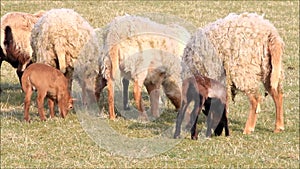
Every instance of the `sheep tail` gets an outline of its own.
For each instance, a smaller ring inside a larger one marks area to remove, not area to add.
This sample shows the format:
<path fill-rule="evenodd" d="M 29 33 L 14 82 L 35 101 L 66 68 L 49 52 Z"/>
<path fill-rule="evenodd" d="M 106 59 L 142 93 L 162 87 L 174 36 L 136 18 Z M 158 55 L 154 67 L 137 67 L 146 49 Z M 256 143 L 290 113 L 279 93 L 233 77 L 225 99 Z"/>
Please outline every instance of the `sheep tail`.
<path fill-rule="evenodd" d="M 271 88 L 277 89 L 280 82 L 282 67 L 282 56 L 284 48 L 284 45 L 282 39 L 278 36 L 280 35 L 272 33 L 269 35 L 268 44 L 268 48 L 271 58 L 271 69 L 272 67 L 270 78 L 270 84 Z"/>

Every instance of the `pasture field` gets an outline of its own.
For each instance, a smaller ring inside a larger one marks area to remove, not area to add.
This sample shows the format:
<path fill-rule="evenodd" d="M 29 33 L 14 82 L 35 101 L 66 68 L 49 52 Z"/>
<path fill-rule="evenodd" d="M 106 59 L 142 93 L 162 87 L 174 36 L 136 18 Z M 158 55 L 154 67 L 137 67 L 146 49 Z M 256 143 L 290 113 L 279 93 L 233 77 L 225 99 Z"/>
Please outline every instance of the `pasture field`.
<path fill-rule="evenodd" d="M 86 18 L 93 27 L 102 27 L 109 23 L 114 17 L 126 14 L 136 14 L 153 12 L 177 16 L 191 23 L 197 27 L 201 27 L 220 18 L 226 17 L 229 13 L 254 12 L 261 14 L 265 14 L 265 18 L 270 20 L 278 30 L 285 43 L 285 49 L 283 60 L 285 73 L 284 88 L 284 105 L 285 131 L 277 134 L 273 133 L 275 122 L 275 107 L 270 95 L 264 98 L 258 118 L 255 132 L 250 135 L 242 134 L 248 115 L 249 104 L 247 98 L 241 92 L 237 95 L 235 103 L 230 103 L 229 122 L 231 137 L 213 137 L 209 139 L 200 138 L 197 142 L 187 137 L 183 139 L 173 148 L 155 156 L 147 158 L 133 158 L 116 155 L 98 146 L 82 127 L 76 114 L 69 113 L 66 119 L 56 118 L 40 123 L 35 101 L 32 101 L 31 111 L 32 123 L 25 123 L 23 119 L 23 102 L 24 94 L 21 89 L 14 69 L 6 62 L 2 64 L 1 73 L 1 84 L 2 92 L 0 97 L 1 139 L 1 168 L 28 168 L 35 167 L 42 168 L 46 167 L 59 168 L 161 168 L 299 168 L 299 69 L 299 1 L 157 1 L 45 1 L 21 1 L 1 0 L 1 16 L 12 11 L 18 11 L 34 13 L 40 10 L 48 10 L 54 8 L 71 8 Z M 119 118 L 115 121 L 106 121 L 117 131 L 129 137 L 146 137 L 159 133 L 168 123 L 172 123 L 177 114 L 171 105 L 170 109 L 164 112 L 161 119 L 147 124 L 140 124 Z"/>

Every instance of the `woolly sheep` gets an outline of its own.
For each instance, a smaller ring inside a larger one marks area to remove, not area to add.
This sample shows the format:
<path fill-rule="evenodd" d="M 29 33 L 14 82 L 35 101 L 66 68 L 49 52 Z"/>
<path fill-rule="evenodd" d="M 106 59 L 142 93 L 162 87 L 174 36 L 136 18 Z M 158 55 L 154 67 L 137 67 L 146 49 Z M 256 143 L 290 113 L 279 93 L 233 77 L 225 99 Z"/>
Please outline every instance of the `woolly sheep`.
<path fill-rule="evenodd" d="M 99 58 L 99 48 L 96 35 L 94 30 L 87 21 L 72 9 L 63 9 L 54 9 L 50 10 L 43 15 L 34 26 L 31 37 L 31 43 L 33 50 L 33 58 L 34 62 L 38 62 L 47 64 L 57 68 L 69 79 L 69 90 L 71 90 L 72 82 L 72 78 L 76 61 L 80 58 L 82 59 L 78 65 L 86 65 L 85 61 L 91 60 L 93 58 Z M 83 74 L 75 76 L 79 77 L 84 75 Z M 97 66 L 97 62 L 94 65 Z M 78 72 L 81 73 L 86 73 L 84 72 Z M 88 65 L 93 67 L 93 65 Z"/>
<path fill-rule="evenodd" d="M 44 11 L 39 11 L 38 13 L 32 14 L 21 12 L 12 12 L 8 13 L 1 17 L 1 24 L 0 47 L 0 70 L 1 68 L 2 61 L 5 61 L 11 64 L 15 68 L 17 68 L 17 74 L 19 78 L 21 84 L 21 77 L 23 72 L 26 67 L 31 62 L 32 50 L 30 43 L 31 30 L 33 29 L 34 25 L 37 21 L 44 13 Z"/>
<path fill-rule="evenodd" d="M 248 134 L 254 131 L 257 115 L 260 109 L 261 96 L 259 93 L 259 82 L 263 83 L 265 88 L 271 95 L 275 103 L 276 109 L 276 120 L 274 132 L 279 132 L 284 129 L 283 112 L 283 90 L 282 83 L 283 77 L 282 60 L 282 56 L 284 48 L 284 43 L 276 29 L 272 23 L 260 16 L 254 13 L 243 13 L 239 15 L 235 14 L 230 14 L 226 17 L 209 24 L 195 33 L 187 45 L 184 52 L 183 59 L 193 73 L 199 72 L 208 77 L 224 82 L 226 80 L 227 92 L 231 91 L 233 101 L 237 89 L 245 93 L 249 98 L 251 106 L 249 116 L 244 129 L 244 134 Z M 226 79 L 224 77 L 226 73 Z"/>
<path fill-rule="evenodd" d="M 162 84 L 165 92 L 177 109 L 180 107 L 181 98 L 180 81 L 180 77 L 181 67 L 180 62 L 183 51 L 187 41 L 191 37 L 188 31 L 182 27 L 177 25 L 163 25 L 150 20 L 150 19 L 138 16 L 125 15 L 116 18 L 110 23 L 105 31 L 103 38 L 104 44 L 101 56 L 99 62 L 99 73 L 102 74 L 98 76 L 96 91 L 97 98 L 99 98 L 100 93 L 105 86 L 108 85 L 108 94 L 110 119 L 115 119 L 114 104 L 114 87 L 116 83 L 116 79 L 124 78 L 123 83 L 125 82 L 124 86 L 128 85 L 127 80 L 134 80 L 134 98 L 138 109 L 140 113 L 139 117 L 143 120 L 148 118 L 143 106 L 141 98 L 141 88 L 144 83 L 150 96 L 151 106 L 151 111 L 154 116 L 158 117 L 158 106 L 159 89 Z"/>

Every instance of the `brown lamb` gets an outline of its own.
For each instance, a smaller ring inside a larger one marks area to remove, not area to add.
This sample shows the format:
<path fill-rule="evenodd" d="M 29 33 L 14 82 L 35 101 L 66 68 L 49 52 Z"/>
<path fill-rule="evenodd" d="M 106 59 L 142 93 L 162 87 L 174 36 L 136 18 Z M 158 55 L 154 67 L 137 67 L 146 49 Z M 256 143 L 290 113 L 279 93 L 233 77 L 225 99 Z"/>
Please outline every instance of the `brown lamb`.
<path fill-rule="evenodd" d="M 26 68 L 22 77 L 22 88 L 25 93 L 24 106 L 24 119 L 30 122 L 29 111 L 31 96 L 34 90 L 36 90 L 38 94 L 37 99 L 38 110 L 40 117 L 42 121 L 46 120 L 44 109 L 44 100 L 46 96 L 48 100 L 48 104 L 50 111 L 50 117 L 53 118 L 54 116 L 54 105 L 56 101 L 58 105 L 61 117 L 65 118 L 69 110 L 73 108 L 73 100 L 68 90 L 68 82 L 67 78 L 63 74 L 63 73 L 53 67 L 49 66 L 45 64 L 37 63 L 33 63 L 27 68 Z"/>

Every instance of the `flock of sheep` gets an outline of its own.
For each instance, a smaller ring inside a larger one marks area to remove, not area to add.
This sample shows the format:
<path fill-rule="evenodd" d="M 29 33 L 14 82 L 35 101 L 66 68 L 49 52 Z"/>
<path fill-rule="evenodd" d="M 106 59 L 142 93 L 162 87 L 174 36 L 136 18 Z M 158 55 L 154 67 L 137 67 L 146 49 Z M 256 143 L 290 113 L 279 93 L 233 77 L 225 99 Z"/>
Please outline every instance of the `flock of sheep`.
<path fill-rule="evenodd" d="M 249 116 L 244 129 L 244 134 L 248 134 L 254 131 L 257 115 L 260 110 L 261 95 L 259 91 L 259 85 L 261 81 L 266 90 L 273 98 L 276 109 L 276 120 L 274 133 L 284 130 L 283 107 L 283 89 L 282 84 L 283 78 L 282 59 L 284 44 L 275 27 L 269 21 L 254 13 L 230 14 L 226 17 L 211 23 L 199 29 L 191 35 L 185 28 L 175 24 L 163 25 L 144 17 L 128 15 L 116 17 L 104 30 L 95 29 L 82 17 L 72 9 L 54 9 L 33 14 L 14 12 L 8 13 L 1 18 L 1 49 L 0 67 L 3 60 L 8 62 L 15 68 L 25 95 L 25 120 L 30 121 L 28 111 L 32 92 L 37 89 L 38 95 L 38 110 L 42 121 L 46 119 L 43 107 L 44 98 L 47 96 L 51 117 L 54 117 L 53 105 L 57 102 L 61 116 L 65 117 L 69 109 L 73 107 L 73 100 L 71 96 L 72 79 L 79 80 L 82 88 L 83 102 L 86 102 L 87 97 L 92 93 L 98 102 L 104 86 L 108 87 L 109 119 L 116 118 L 114 107 L 114 89 L 118 79 L 122 79 L 123 87 L 123 103 L 124 109 L 128 109 L 128 82 L 133 81 L 133 95 L 141 120 L 149 120 L 143 104 L 141 92 L 144 84 L 150 97 L 151 111 L 154 117 L 159 117 L 159 91 L 162 85 L 164 92 L 173 104 L 178 112 L 174 138 L 180 137 L 182 119 L 190 102 L 194 101 L 194 108 L 190 116 L 190 121 L 186 128 L 191 131 L 192 139 L 197 139 L 196 126 L 198 115 L 201 110 L 206 115 L 208 128 L 206 136 L 210 137 L 212 128 L 216 135 L 220 135 L 225 127 L 225 136 L 229 135 L 227 116 L 229 97 L 233 100 L 237 90 L 241 91 L 248 96 L 250 103 L 250 109 Z M 74 73 L 76 66 L 80 66 L 83 71 Z"/>

